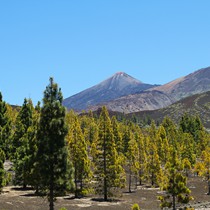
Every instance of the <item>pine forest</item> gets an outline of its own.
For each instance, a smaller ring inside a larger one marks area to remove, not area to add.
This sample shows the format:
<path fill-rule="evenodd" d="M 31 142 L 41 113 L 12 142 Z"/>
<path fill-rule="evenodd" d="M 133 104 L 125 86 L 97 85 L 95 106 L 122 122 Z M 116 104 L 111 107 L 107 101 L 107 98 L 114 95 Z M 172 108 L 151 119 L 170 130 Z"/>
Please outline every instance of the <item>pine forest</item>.
<path fill-rule="evenodd" d="M 9 185 L 19 186 L 23 189 L 33 188 L 34 196 L 47 198 L 49 209 L 55 210 L 56 198 L 69 195 L 74 199 L 86 197 L 107 202 L 113 202 L 125 199 L 123 193 L 133 194 L 145 187 L 159 189 L 159 193 L 154 199 L 159 201 L 159 209 L 176 209 L 187 206 L 188 203 L 192 203 L 195 198 L 191 194 L 191 189 L 187 181 L 193 177 L 197 177 L 205 183 L 206 194 L 210 194 L 210 135 L 206 130 L 199 117 L 185 113 L 178 122 L 173 122 L 170 116 L 166 116 L 158 125 L 152 120 L 147 124 L 139 124 L 136 120 L 116 115 L 110 115 L 105 105 L 96 112 L 91 112 L 78 114 L 71 110 L 64 109 L 61 88 L 50 78 L 49 83 L 44 92 L 42 102 L 34 105 L 31 99 L 24 99 L 21 107 L 11 106 L 5 102 L 1 93 L 0 96 L 0 190 L 3 194 L 5 187 Z M 141 209 L 141 202 L 134 204 L 129 209 Z M 8 170 L 4 167 L 6 162 L 10 162 L 12 167 Z"/>

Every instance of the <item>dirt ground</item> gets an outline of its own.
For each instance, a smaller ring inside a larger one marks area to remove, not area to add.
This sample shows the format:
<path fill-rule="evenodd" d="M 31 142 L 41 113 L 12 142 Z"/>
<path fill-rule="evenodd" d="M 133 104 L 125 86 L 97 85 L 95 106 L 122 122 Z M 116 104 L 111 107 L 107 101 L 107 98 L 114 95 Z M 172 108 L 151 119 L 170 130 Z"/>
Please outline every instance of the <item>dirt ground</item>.
<path fill-rule="evenodd" d="M 149 188 L 145 186 L 140 186 L 135 192 L 131 193 L 124 192 L 122 197 L 114 201 L 110 202 L 104 202 L 88 197 L 80 199 L 73 199 L 71 195 L 65 197 L 57 198 L 57 201 L 55 203 L 55 210 L 59 210 L 59 208 L 64 207 L 68 210 L 106 210 L 130 210 L 132 205 L 137 202 L 142 210 L 160 210 L 159 204 L 161 203 L 157 200 L 157 196 L 161 194 L 160 189 L 156 188 Z M 0 210 L 43 210 L 48 209 L 48 203 L 46 198 L 41 198 L 34 195 L 34 191 L 30 189 L 26 190 L 22 190 L 21 188 L 10 186 L 4 188 L 3 192 L 0 196 Z M 188 181 L 188 186 L 192 192 L 191 194 L 195 199 L 187 206 L 191 206 L 198 210 L 206 209 L 204 210 L 210 210 L 210 195 L 206 195 L 207 189 L 207 183 L 199 177 L 191 177 Z"/>

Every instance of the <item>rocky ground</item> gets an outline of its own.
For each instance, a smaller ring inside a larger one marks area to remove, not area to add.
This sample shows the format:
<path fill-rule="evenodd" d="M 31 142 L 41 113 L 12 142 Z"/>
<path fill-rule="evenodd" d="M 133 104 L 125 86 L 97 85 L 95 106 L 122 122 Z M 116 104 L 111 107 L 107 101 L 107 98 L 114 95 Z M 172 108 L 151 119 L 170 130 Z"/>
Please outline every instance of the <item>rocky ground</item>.
<path fill-rule="evenodd" d="M 146 186 L 142 186 L 132 193 L 123 192 L 123 196 L 111 202 L 104 202 L 99 199 L 96 199 L 92 197 L 88 197 L 80 199 L 73 199 L 73 196 L 71 195 L 65 197 L 57 198 L 57 201 L 55 203 L 55 210 L 59 210 L 62 206 L 69 210 L 82 210 L 80 209 L 89 210 L 130 210 L 132 205 L 137 202 L 142 210 L 160 210 L 160 203 L 156 197 L 162 193 L 158 188 L 150 188 Z M 24 190 L 18 187 L 10 186 L 4 188 L 3 192 L 0 196 L 0 210 L 43 210 L 48 209 L 48 203 L 46 198 L 41 198 L 34 195 L 34 191 L 31 189 Z M 192 206 L 197 210 L 210 210 L 210 196 L 206 194 L 207 190 L 207 183 L 199 177 L 190 177 L 188 183 L 188 185 L 192 192 L 194 199 L 188 206 Z"/>

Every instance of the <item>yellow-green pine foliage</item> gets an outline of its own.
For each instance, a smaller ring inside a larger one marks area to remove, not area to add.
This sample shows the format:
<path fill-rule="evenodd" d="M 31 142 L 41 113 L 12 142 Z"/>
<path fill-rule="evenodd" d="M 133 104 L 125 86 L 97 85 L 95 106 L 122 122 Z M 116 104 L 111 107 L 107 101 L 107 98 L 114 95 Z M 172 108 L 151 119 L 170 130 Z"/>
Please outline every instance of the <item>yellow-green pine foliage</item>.
<path fill-rule="evenodd" d="M 158 153 L 158 149 L 157 145 L 158 141 L 157 140 L 158 138 L 156 126 L 153 120 L 151 126 L 148 130 L 148 132 L 146 140 L 147 144 L 146 149 L 146 160 L 145 158 L 146 169 L 145 178 L 146 176 L 148 180 L 150 180 L 152 186 L 158 185 L 158 177 L 160 176 L 161 170 L 161 164 L 160 159 Z"/>
<path fill-rule="evenodd" d="M 201 157 L 201 161 L 202 167 L 201 174 L 207 181 L 208 186 L 208 190 L 207 194 L 210 195 L 210 147 L 208 147 L 202 152 Z"/>
<path fill-rule="evenodd" d="M 122 133 L 120 132 L 119 123 L 116 118 L 116 116 L 113 116 L 111 120 L 112 122 L 112 126 L 113 130 L 114 138 L 115 143 L 118 154 L 123 154 L 123 146 L 122 137 Z"/>
<path fill-rule="evenodd" d="M 198 157 L 201 155 L 202 151 L 203 151 L 208 147 L 210 146 L 210 134 L 204 130 L 200 131 L 198 131 L 197 134 L 196 150 L 196 153 Z"/>
<path fill-rule="evenodd" d="M 176 149 L 172 146 L 171 149 L 170 153 L 171 155 L 168 162 L 166 164 L 165 172 L 167 175 L 167 181 L 165 186 L 164 189 L 166 191 L 166 195 L 164 196 L 160 196 L 159 198 L 161 202 L 161 206 L 162 208 L 167 207 L 172 207 L 173 210 L 176 210 L 176 207 L 177 203 L 188 203 L 192 198 L 193 197 L 189 196 L 190 192 L 189 188 L 187 186 L 187 178 L 183 175 L 182 170 L 182 165 L 178 157 Z"/>
<path fill-rule="evenodd" d="M 124 171 L 121 165 L 121 161 L 118 155 L 114 139 L 114 136 L 111 121 L 107 110 L 106 107 L 103 107 L 100 115 L 99 122 L 99 132 L 97 144 L 96 146 L 97 150 L 97 158 L 95 159 L 95 163 L 96 169 L 95 174 L 97 182 L 96 190 L 99 194 L 103 195 L 105 201 L 107 201 L 109 197 L 110 197 L 114 196 L 117 190 L 123 187 L 124 187 L 125 182 Z"/>
<path fill-rule="evenodd" d="M 187 158 L 190 162 L 191 165 L 194 165 L 196 160 L 196 157 L 195 142 L 193 137 L 192 134 L 188 133 L 181 133 L 180 138 L 180 150 L 179 150 L 181 155 L 181 159 L 183 160 Z"/>
<path fill-rule="evenodd" d="M 133 176 L 136 180 L 137 179 L 137 175 L 139 170 L 139 156 L 138 151 L 139 153 L 138 146 L 138 145 L 134 137 L 134 135 L 135 134 L 131 133 L 130 134 L 129 140 L 130 139 L 128 143 L 128 148 L 126 154 L 128 170 L 129 180 L 128 179 L 129 187 L 129 193 L 133 192 L 131 191 Z"/>
<path fill-rule="evenodd" d="M 138 162 L 139 166 L 138 173 L 138 177 L 139 185 L 142 185 L 142 183 L 144 179 L 145 168 L 146 166 L 145 164 L 146 156 L 145 139 L 143 134 L 142 133 L 141 129 L 138 126 L 137 129 L 135 133 L 135 138 L 137 143 L 138 149 Z"/>
<path fill-rule="evenodd" d="M 173 144 L 174 147 L 177 148 L 176 143 L 177 138 L 178 136 L 178 132 L 175 124 L 169 117 L 165 117 L 163 120 L 163 122 L 161 124 L 164 128 L 166 132 L 166 134 L 168 141 L 169 145 Z"/>
<path fill-rule="evenodd" d="M 68 138 L 67 136 L 69 150 L 70 152 L 70 159 L 74 167 L 74 173 L 75 193 L 75 197 L 79 197 L 85 195 L 86 193 L 89 189 L 88 184 L 90 181 L 92 177 L 92 173 L 90 167 L 90 160 L 88 156 L 87 145 L 86 141 L 81 129 L 79 121 L 77 116 L 73 117 L 72 125 L 70 125 L 71 129 L 69 129 Z"/>
<path fill-rule="evenodd" d="M 169 157 L 169 144 L 165 129 L 161 124 L 159 128 L 158 127 L 157 136 L 157 144 L 158 154 L 162 165 L 164 165 L 167 161 Z"/>
<path fill-rule="evenodd" d="M 140 208 L 138 204 L 133 204 L 133 207 L 132 205 L 131 210 L 140 210 Z"/>

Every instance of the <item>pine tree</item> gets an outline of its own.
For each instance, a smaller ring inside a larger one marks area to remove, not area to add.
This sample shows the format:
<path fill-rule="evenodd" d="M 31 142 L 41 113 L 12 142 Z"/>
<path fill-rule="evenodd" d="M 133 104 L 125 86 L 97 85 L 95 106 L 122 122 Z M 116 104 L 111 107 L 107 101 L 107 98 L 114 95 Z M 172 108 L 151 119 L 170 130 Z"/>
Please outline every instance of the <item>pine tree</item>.
<path fill-rule="evenodd" d="M 196 148 L 196 152 L 197 156 L 200 156 L 203 150 L 204 151 L 209 145 L 210 147 L 210 142 L 209 133 L 208 133 L 205 130 L 197 132 L 197 137 Z"/>
<path fill-rule="evenodd" d="M 166 192 L 166 196 L 160 196 L 159 198 L 161 202 L 161 206 L 162 208 L 167 207 L 172 207 L 173 210 L 176 210 L 176 204 L 179 203 L 188 203 L 192 198 L 193 197 L 189 196 L 190 192 L 189 188 L 187 187 L 186 178 L 182 173 L 182 166 L 178 158 L 177 153 L 174 147 L 172 145 L 171 151 L 171 155 L 169 160 L 166 164 L 165 168 L 166 172 L 166 184 L 164 188 L 163 188 Z"/>
<path fill-rule="evenodd" d="M 123 152 L 123 147 L 122 136 L 120 132 L 119 125 L 119 123 L 117 121 L 116 116 L 113 116 L 111 120 L 112 124 L 114 139 L 116 147 L 118 154 L 122 154 Z"/>
<path fill-rule="evenodd" d="M 33 106 L 31 100 L 24 99 L 24 102 L 22 107 L 18 115 L 16 123 L 16 127 L 14 135 L 13 144 L 13 152 L 14 150 L 13 158 L 15 173 L 14 184 L 17 185 L 22 185 L 24 189 L 29 183 L 31 179 L 30 175 L 33 164 L 30 160 L 32 154 L 30 154 L 36 152 L 30 150 L 30 143 L 31 137 L 33 138 L 35 134 L 35 131 L 32 132 L 30 126 L 32 126 L 33 120 Z"/>
<path fill-rule="evenodd" d="M 71 162 L 73 163 L 74 169 L 74 173 L 75 193 L 75 198 L 86 195 L 85 191 L 89 190 L 87 186 L 85 187 L 90 180 L 92 176 L 92 173 L 90 169 L 90 160 L 88 156 L 87 145 L 79 123 L 78 118 L 77 116 L 74 116 L 74 121 L 71 126 L 70 124 L 71 129 L 69 129 L 68 138 L 68 142 Z"/>
<path fill-rule="evenodd" d="M 138 147 L 138 153 L 139 157 L 138 158 L 139 170 L 138 174 L 139 180 L 139 184 L 142 185 L 143 177 L 144 177 L 145 167 L 146 151 L 145 147 L 145 143 L 144 141 L 145 139 L 141 131 L 139 130 L 141 129 L 138 129 L 136 134 L 135 137 Z"/>
<path fill-rule="evenodd" d="M 4 152 L 6 156 L 6 158 L 9 158 L 10 149 L 11 131 L 11 120 L 10 120 L 7 112 L 8 108 L 7 104 L 3 101 L 2 95 L 0 91 L 0 147 Z"/>
<path fill-rule="evenodd" d="M 145 174 L 151 182 L 151 186 L 158 185 L 158 179 L 160 175 L 161 171 L 161 165 L 160 158 L 158 154 L 158 140 L 157 142 L 158 136 L 156 126 L 154 121 L 153 120 L 151 126 L 148 130 L 148 135 L 146 141 L 147 141 L 146 152 L 146 160 L 145 158 L 146 164 L 145 162 L 146 166 L 147 174 Z"/>
<path fill-rule="evenodd" d="M 110 118 L 109 117 L 107 109 L 103 107 L 100 115 L 99 124 L 99 140 L 98 138 L 96 149 L 97 147 L 97 156 L 95 166 L 96 164 L 96 172 L 95 172 L 97 179 L 98 187 L 97 185 L 96 191 L 104 196 L 104 200 L 107 201 L 109 197 L 114 195 L 114 190 L 124 187 L 125 182 L 124 171 L 120 163 L 120 159 L 119 159 L 114 140 L 113 132 Z"/>
<path fill-rule="evenodd" d="M 198 116 L 189 115 L 188 113 L 185 113 L 182 117 L 179 124 L 180 128 L 183 132 L 184 133 L 190 133 L 194 138 L 197 143 L 198 132 L 200 131 L 203 131 L 204 129 L 204 128 L 200 119 Z"/>
<path fill-rule="evenodd" d="M 176 142 L 178 135 L 177 129 L 175 124 L 174 123 L 169 117 L 165 117 L 161 125 L 164 127 L 166 134 L 166 136 L 168 140 L 169 145 L 173 144 L 173 145 L 176 149 L 177 145 L 176 147 Z"/>
<path fill-rule="evenodd" d="M 196 158 L 195 143 L 193 137 L 190 133 L 181 133 L 180 138 L 180 152 L 182 160 L 184 160 L 186 158 L 189 160 L 191 165 L 194 165 L 196 160 Z"/>
<path fill-rule="evenodd" d="M 0 147 L 0 194 L 2 190 L 5 185 L 5 180 L 6 182 L 5 177 L 6 174 L 4 168 L 5 156 L 4 152 Z"/>
<path fill-rule="evenodd" d="M 160 126 L 157 133 L 157 144 L 158 154 L 160 158 L 162 164 L 165 164 L 167 162 L 169 155 L 169 145 L 168 140 L 166 134 L 165 128 L 161 125 Z"/>
<path fill-rule="evenodd" d="M 201 175 L 207 180 L 208 184 L 208 190 L 207 194 L 210 195 L 210 147 L 208 147 L 202 152 L 201 157 L 201 161 L 203 162 L 201 162 L 203 166 L 202 168 Z"/>
<path fill-rule="evenodd" d="M 128 143 L 128 147 L 126 155 L 128 168 L 129 180 L 129 193 L 131 193 L 132 179 L 133 174 L 136 178 L 139 168 L 139 162 L 138 160 L 139 156 L 138 151 L 139 153 L 138 146 L 138 145 L 134 137 L 133 133 L 131 133 L 130 140 Z"/>
<path fill-rule="evenodd" d="M 41 108 L 41 112 L 40 116 L 39 127 L 37 135 L 37 143 L 38 148 L 37 155 L 36 170 L 38 174 L 39 182 L 39 192 L 47 194 L 49 200 L 49 204 L 50 210 L 54 210 L 54 201 L 57 195 L 65 193 L 68 187 L 73 184 L 72 181 L 72 168 L 69 163 L 68 156 L 67 143 L 65 137 L 68 131 L 65 122 L 65 109 L 62 105 L 63 98 L 62 95 L 61 90 L 55 82 L 54 84 L 53 78 L 50 78 L 50 84 L 46 88 L 44 92 L 43 105 Z"/>
<path fill-rule="evenodd" d="M 147 166 L 146 166 L 149 179 L 150 179 L 151 183 L 152 186 L 157 185 L 158 185 L 158 179 L 160 175 L 161 171 L 161 166 L 158 153 L 157 152 L 157 146 L 156 148 L 155 144 L 151 144 L 148 151 L 147 158 Z"/>

